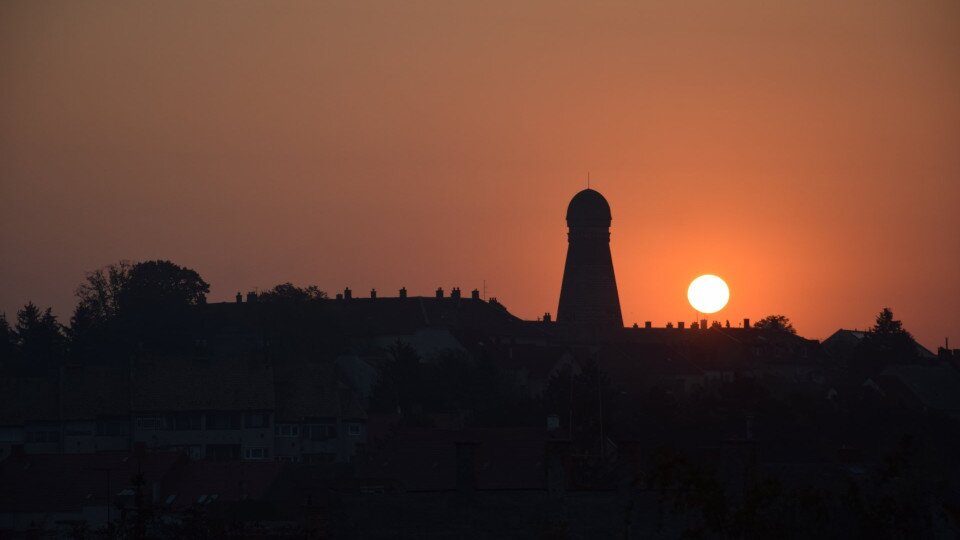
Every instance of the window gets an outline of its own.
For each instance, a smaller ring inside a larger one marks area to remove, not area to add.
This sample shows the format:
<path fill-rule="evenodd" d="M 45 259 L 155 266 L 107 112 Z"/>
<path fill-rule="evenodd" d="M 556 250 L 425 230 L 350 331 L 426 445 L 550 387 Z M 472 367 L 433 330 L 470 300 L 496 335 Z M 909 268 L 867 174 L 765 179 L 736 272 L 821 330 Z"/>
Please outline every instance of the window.
<path fill-rule="evenodd" d="M 206 413 L 206 430 L 222 430 L 241 429 L 241 413 L 219 412 Z"/>
<path fill-rule="evenodd" d="M 121 419 L 99 419 L 96 423 L 96 436 L 125 436 L 129 435 L 130 429 L 130 425 L 129 420 Z"/>
<path fill-rule="evenodd" d="M 361 428 L 359 424 L 357 423 L 351 423 L 348 425 L 348 429 L 349 435 L 354 436 L 359 436 L 361 433 Z"/>
<path fill-rule="evenodd" d="M 270 419 L 270 413 L 249 413 L 245 415 L 245 428 L 264 428 L 269 427 Z"/>
<path fill-rule="evenodd" d="M 251 460 L 260 460 L 269 458 L 269 450 L 265 447 L 249 447 L 244 449 L 244 459 Z"/>
<path fill-rule="evenodd" d="M 298 437 L 300 434 L 300 429 L 299 425 L 293 424 L 277 424 L 277 436 L 282 437 Z"/>
<path fill-rule="evenodd" d="M 329 424 L 317 424 L 305 427 L 306 435 L 309 440 L 318 441 L 326 440 L 337 437 L 337 429 L 335 425 Z"/>
<path fill-rule="evenodd" d="M 240 444 L 208 444 L 206 447 L 206 459 L 214 461 L 227 461 L 238 460 L 240 457 Z"/>
<path fill-rule="evenodd" d="M 182 431 L 197 430 L 201 429 L 201 415 L 198 413 L 178 413 L 171 416 L 168 422 L 168 426 L 177 431 Z"/>
<path fill-rule="evenodd" d="M 27 443 L 55 443 L 59 441 L 59 432 L 55 431 L 33 431 L 27 433 Z"/>
<path fill-rule="evenodd" d="M 159 430 L 166 429 L 166 419 L 162 417 L 138 417 L 136 421 L 137 428 L 145 430 Z"/>

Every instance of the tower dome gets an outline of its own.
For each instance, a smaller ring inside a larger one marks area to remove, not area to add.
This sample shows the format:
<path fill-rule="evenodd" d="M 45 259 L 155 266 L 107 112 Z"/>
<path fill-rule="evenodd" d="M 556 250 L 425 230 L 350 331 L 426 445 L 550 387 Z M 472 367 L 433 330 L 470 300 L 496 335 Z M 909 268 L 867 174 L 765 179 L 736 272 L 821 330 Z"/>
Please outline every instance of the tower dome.
<path fill-rule="evenodd" d="M 609 227 L 611 223 L 611 213 L 609 204 L 599 192 L 588 188 L 581 191 L 574 196 L 568 206 L 566 217 L 568 227 Z"/>

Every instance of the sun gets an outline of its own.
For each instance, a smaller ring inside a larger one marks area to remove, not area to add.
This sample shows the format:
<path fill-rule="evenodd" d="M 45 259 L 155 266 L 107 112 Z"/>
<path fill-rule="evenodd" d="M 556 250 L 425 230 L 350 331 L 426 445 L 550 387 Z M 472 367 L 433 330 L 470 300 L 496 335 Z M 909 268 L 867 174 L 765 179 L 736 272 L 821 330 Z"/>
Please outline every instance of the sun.
<path fill-rule="evenodd" d="M 729 299 L 729 289 L 727 285 L 720 277 L 708 274 L 700 276 L 693 280 L 688 288 L 687 296 L 690 303 L 699 313 L 714 313 L 719 311 L 725 307 Z"/>

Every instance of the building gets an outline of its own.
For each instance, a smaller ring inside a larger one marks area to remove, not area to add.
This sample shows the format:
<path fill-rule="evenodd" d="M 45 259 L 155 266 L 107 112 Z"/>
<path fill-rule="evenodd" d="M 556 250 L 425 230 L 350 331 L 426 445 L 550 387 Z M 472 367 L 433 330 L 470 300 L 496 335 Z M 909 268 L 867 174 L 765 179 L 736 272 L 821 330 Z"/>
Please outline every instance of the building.
<path fill-rule="evenodd" d="M 569 204 L 566 217 L 568 228 L 568 248 L 556 322 L 603 328 L 622 328 L 623 322 L 609 243 L 610 237 L 611 211 L 606 199 L 597 191 L 586 189 L 576 194 Z"/>

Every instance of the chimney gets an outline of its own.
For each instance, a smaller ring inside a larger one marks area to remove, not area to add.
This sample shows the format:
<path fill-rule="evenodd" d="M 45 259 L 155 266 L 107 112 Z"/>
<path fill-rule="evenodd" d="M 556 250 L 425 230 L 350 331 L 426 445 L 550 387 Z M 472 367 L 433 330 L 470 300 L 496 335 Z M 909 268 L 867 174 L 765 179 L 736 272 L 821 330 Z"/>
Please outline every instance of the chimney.
<path fill-rule="evenodd" d="M 407 291 L 405 287 L 402 287 L 399 291 L 399 298 L 407 298 Z"/>
<path fill-rule="evenodd" d="M 746 328 L 750 328 L 750 319 L 748 318 L 744 318 L 743 321 L 743 327 Z"/>
<path fill-rule="evenodd" d="M 683 321 L 679 321 L 677 324 L 677 328 L 679 329 L 683 329 L 685 328 L 685 324 Z"/>
<path fill-rule="evenodd" d="M 337 293 L 335 297 L 337 301 L 338 300 L 343 300 L 343 294 L 341 293 Z"/>
<path fill-rule="evenodd" d="M 454 299 L 459 300 L 461 297 L 461 292 L 459 288 L 458 287 L 454 287 L 451 291 L 451 298 Z"/>
<path fill-rule="evenodd" d="M 708 328 L 707 319 L 701 319 L 700 322 L 700 328 L 702 329 L 706 329 Z"/>
<path fill-rule="evenodd" d="M 370 292 L 370 298 L 372 299 L 376 299 L 377 297 L 377 293 L 375 288 L 372 288 Z"/>
<path fill-rule="evenodd" d="M 478 289 L 474 289 L 471 293 L 471 298 L 474 300 L 480 300 L 480 292 Z"/>
<path fill-rule="evenodd" d="M 543 317 L 543 322 L 548 323 L 552 322 L 552 317 L 550 313 L 548 312 L 546 312 Z"/>
<path fill-rule="evenodd" d="M 443 298 L 444 296 L 444 291 L 442 287 L 438 287 L 436 291 L 436 298 Z"/>
<path fill-rule="evenodd" d="M 344 294 L 343 292 L 344 299 L 348 300 L 352 299 L 352 293 L 351 289 L 348 287 L 344 289 Z"/>
<path fill-rule="evenodd" d="M 257 302 L 257 294 L 255 291 L 251 291 L 247 293 L 247 303 Z"/>
<path fill-rule="evenodd" d="M 239 304 L 243 302 L 243 298 L 242 294 L 238 291 L 235 298 L 236 303 Z"/>
<path fill-rule="evenodd" d="M 650 321 L 645 321 L 644 328 L 647 329 L 651 329 L 652 327 L 652 322 Z"/>

